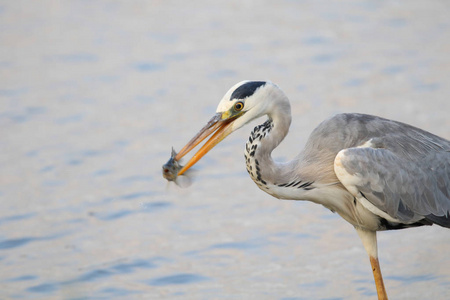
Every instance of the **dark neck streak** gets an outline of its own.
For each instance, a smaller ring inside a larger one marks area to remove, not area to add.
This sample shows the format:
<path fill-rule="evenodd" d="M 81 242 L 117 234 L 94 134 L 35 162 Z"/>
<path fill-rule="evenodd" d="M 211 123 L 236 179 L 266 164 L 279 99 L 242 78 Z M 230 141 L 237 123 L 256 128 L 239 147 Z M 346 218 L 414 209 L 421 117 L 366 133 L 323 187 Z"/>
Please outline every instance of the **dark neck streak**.
<path fill-rule="evenodd" d="M 292 169 L 288 165 L 293 162 L 283 163 L 278 163 L 273 160 L 271 156 L 272 151 L 278 146 L 287 134 L 291 122 L 290 107 L 284 107 L 284 112 L 280 109 L 276 109 L 269 115 L 269 119 L 264 123 L 255 127 L 250 136 L 245 148 L 245 155 L 247 170 L 254 181 L 262 190 L 269 191 L 269 185 L 284 183 L 292 177 Z"/>

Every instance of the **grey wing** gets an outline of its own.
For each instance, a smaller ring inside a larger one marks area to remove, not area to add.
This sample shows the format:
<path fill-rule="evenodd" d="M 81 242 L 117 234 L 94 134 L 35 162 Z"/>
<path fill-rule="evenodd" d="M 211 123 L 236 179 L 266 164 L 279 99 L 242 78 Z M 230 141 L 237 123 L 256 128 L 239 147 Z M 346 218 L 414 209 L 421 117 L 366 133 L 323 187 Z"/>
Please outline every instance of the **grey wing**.
<path fill-rule="evenodd" d="M 356 198 L 368 202 L 363 206 L 373 206 L 368 208 L 381 217 L 390 216 L 392 221 L 403 223 L 413 223 L 424 218 L 441 226 L 450 227 L 450 152 L 445 150 L 439 151 L 433 150 L 419 157 L 413 157 L 394 152 L 388 149 L 364 147 L 357 147 L 341 150 L 335 160 L 335 171 L 338 178 L 342 183 Z"/>

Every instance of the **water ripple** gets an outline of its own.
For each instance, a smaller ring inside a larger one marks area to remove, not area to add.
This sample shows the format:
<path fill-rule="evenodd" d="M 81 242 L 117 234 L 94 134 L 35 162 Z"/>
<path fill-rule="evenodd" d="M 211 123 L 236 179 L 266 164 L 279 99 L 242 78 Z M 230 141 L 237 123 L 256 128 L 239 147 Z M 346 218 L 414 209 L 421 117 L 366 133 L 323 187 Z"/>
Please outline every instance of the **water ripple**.
<path fill-rule="evenodd" d="M 215 249 L 237 249 L 244 250 L 260 248 L 264 247 L 265 245 L 269 244 L 267 241 L 263 240 L 249 240 L 247 241 L 232 242 L 222 243 L 216 244 L 211 246 L 210 248 Z"/>
<path fill-rule="evenodd" d="M 166 208 L 172 205 L 170 202 L 164 201 L 154 201 L 156 202 L 151 202 L 145 203 L 142 205 L 145 210 L 145 211 L 149 211 L 153 212 L 154 210 Z"/>
<path fill-rule="evenodd" d="M 387 276 L 386 279 L 398 281 L 408 284 L 419 282 L 430 281 L 437 279 L 438 278 L 434 275 L 430 274 L 426 274 L 425 275 L 421 275 L 401 276 Z"/>
<path fill-rule="evenodd" d="M 98 270 L 93 270 L 85 273 L 72 282 L 89 282 L 103 278 L 108 277 L 114 274 L 114 273 L 108 270 L 100 269 L 96 269 Z"/>
<path fill-rule="evenodd" d="M 77 114 L 73 114 L 63 117 L 58 118 L 54 120 L 54 123 L 58 125 L 65 125 L 71 123 L 76 123 L 82 121 L 84 118 L 84 114 L 79 113 Z"/>
<path fill-rule="evenodd" d="M 128 262 L 121 262 L 108 267 L 104 267 L 88 271 L 74 279 L 66 281 L 61 282 L 60 284 L 70 284 L 82 282 L 90 282 L 99 280 L 107 278 L 112 276 L 131 273 L 141 269 L 151 269 L 157 267 L 156 261 L 162 260 L 160 258 L 154 258 L 150 259 L 138 259 Z"/>
<path fill-rule="evenodd" d="M 12 97 L 21 95 L 26 93 L 30 90 L 28 88 L 24 87 L 23 88 L 11 89 L 0 89 L 0 96 Z"/>
<path fill-rule="evenodd" d="M 23 220 L 28 219 L 36 215 L 35 213 L 28 213 L 26 214 L 22 214 L 14 215 L 6 217 L 0 218 L 0 225 L 2 225 L 5 223 L 7 223 L 15 221 L 19 221 Z"/>
<path fill-rule="evenodd" d="M 31 287 L 27 289 L 27 291 L 37 293 L 50 293 L 56 291 L 58 288 L 58 284 L 54 283 L 44 283 L 42 284 L 36 285 Z"/>
<path fill-rule="evenodd" d="M 313 63 L 320 64 L 330 63 L 335 61 L 338 57 L 338 55 L 336 54 L 320 54 L 313 56 L 312 59 L 311 59 Z"/>
<path fill-rule="evenodd" d="M 153 262 L 147 260 L 141 259 L 137 259 L 137 260 L 127 263 L 121 263 L 116 265 L 112 267 L 112 269 L 118 272 L 123 274 L 126 273 L 131 273 L 133 272 L 137 269 L 145 269 L 156 268 L 157 265 Z"/>
<path fill-rule="evenodd" d="M 399 65 L 390 65 L 382 70 L 383 73 L 388 74 L 398 74 L 405 71 L 405 66 Z"/>
<path fill-rule="evenodd" d="M 312 45 L 322 45 L 330 42 L 331 41 L 327 38 L 322 36 L 308 36 L 310 37 L 303 38 L 302 41 L 303 44 Z"/>
<path fill-rule="evenodd" d="M 112 297 L 121 297 L 128 296 L 132 294 L 135 294 L 136 292 L 125 289 L 119 288 L 111 287 L 109 288 L 105 288 L 100 291 L 101 294 L 105 294 Z M 108 299 L 107 297 L 106 299 Z"/>
<path fill-rule="evenodd" d="M 150 62 L 142 62 L 134 65 L 134 67 L 137 71 L 142 72 L 150 72 L 159 71 L 165 68 L 165 67 L 163 64 Z"/>
<path fill-rule="evenodd" d="M 172 205 L 170 202 L 162 201 L 157 201 L 155 202 L 142 203 L 140 209 L 133 210 L 127 209 L 121 209 L 116 211 L 103 213 L 102 212 L 98 213 L 93 213 L 89 214 L 100 220 L 105 221 L 109 221 L 114 220 L 134 214 L 139 213 L 152 213 L 168 207 Z M 115 199 L 111 198 L 107 198 L 103 201 L 109 202 Z"/>
<path fill-rule="evenodd" d="M 127 216 L 131 214 L 136 213 L 136 211 L 129 210 L 123 209 L 125 210 L 121 210 L 106 214 L 100 215 L 94 214 L 97 219 L 105 221 L 109 221 L 114 220 Z"/>
<path fill-rule="evenodd" d="M 31 237 L 23 237 L 25 238 L 10 239 L 2 241 L 0 241 L 0 250 L 5 249 L 9 249 L 19 247 L 27 244 L 33 241 L 37 240 L 37 238 Z"/>
<path fill-rule="evenodd" d="M 47 61 L 53 62 L 70 63 L 88 63 L 97 62 L 98 60 L 98 56 L 94 54 L 88 53 L 84 53 L 80 52 L 82 53 L 75 53 L 56 55 L 52 55 L 45 57 L 46 62 Z"/>
<path fill-rule="evenodd" d="M 210 278 L 201 275 L 188 273 L 179 273 L 181 274 L 176 274 L 168 276 L 161 277 L 155 278 L 149 281 L 148 284 L 152 286 L 178 285 L 185 284 L 190 284 L 205 281 L 210 280 Z"/>
<path fill-rule="evenodd" d="M 16 282 L 25 281 L 36 280 L 38 277 L 35 275 L 23 275 L 21 276 L 12 278 L 6 281 L 11 282 Z"/>
<path fill-rule="evenodd" d="M 365 82 L 364 79 L 358 78 L 352 78 L 343 83 L 343 86 L 350 87 L 358 87 L 362 85 Z"/>
<path fill-rule="evenodd" d="M 52 240 L 63 236 L 67 234 L 65 233 L 62 233 L 50 236 L 38 237 L 28 237 L 16 238 L 8 239 L 1 241 L 0 242 L 0 250 L 9 249 L 20 247 L 25 245 L 31 242 L 38 241 Z"/>

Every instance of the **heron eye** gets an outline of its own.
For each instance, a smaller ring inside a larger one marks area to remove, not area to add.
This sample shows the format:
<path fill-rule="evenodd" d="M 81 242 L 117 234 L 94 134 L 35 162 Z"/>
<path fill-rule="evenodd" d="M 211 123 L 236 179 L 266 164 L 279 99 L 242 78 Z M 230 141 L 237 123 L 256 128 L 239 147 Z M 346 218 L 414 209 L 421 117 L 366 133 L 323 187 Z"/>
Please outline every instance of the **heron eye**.
<path fill-rule="evenodd" d="M 240 101 L 238 102 L 236 102 L 234 106 L 234 109 L 237 111 L 239 111 L 243 109 L 244 105 L 244 103 Z"/>

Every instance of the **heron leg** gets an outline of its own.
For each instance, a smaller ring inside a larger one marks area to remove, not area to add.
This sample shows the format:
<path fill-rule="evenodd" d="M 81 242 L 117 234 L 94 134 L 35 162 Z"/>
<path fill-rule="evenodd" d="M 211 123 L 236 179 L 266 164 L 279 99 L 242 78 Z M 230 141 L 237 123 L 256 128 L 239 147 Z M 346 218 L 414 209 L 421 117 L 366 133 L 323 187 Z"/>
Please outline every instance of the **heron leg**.
<path fill-rule="evenodd" d="M 369 231 L 362 229 L 356 228 L 357 231 L 370 258 L 370 262 L 372 267 L 373 274 L 377 291 L 378 297 L 379 300 L 386 300 L 388 299 L 381 272 L 378 256 L 377 246 L 376 231 Z"/>
<path fill-rule="evenodd" d="M 381 271 L 378 258 L 370 257 L 370 260 L 377 291 L 378 297 L 379 300 L 388 300 L 387 295 L 383 280 Z"/>

